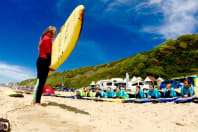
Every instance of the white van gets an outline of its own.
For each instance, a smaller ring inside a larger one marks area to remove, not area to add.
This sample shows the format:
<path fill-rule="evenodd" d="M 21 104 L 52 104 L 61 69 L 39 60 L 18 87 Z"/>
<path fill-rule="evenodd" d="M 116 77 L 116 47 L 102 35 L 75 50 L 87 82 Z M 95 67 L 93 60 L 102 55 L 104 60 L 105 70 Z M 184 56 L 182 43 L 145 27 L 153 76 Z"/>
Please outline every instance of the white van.
<path fill-rule="evenodd" d="M 103 90 L 107 90 L 108 86 L 109 87 L 114 90 L 118 85 L 119 87 L 120 85 L 121 89 L 125 89 L 126 87 L 126 82 L 124 82 L 124 80 L 120 78 L 111 78 L 113 79 L 105 80 L 101 80 L 96 83 L 98 87 L 102 89 Z"/>

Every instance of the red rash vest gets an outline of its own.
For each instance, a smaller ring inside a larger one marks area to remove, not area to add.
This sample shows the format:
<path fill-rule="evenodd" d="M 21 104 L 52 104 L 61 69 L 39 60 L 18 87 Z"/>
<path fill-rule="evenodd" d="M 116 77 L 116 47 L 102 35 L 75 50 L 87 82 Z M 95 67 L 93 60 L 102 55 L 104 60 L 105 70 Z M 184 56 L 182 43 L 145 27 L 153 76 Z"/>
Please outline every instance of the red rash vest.
<path fill-rule="evenodd" d="M 52 39 L 50 35 L 46 34 L 41 38 L 41 42 L 39 48 L 39 58 L 43 58 L 48 59 L 47 56 L 47 54 L 51 54 L 52 48 Z"/>

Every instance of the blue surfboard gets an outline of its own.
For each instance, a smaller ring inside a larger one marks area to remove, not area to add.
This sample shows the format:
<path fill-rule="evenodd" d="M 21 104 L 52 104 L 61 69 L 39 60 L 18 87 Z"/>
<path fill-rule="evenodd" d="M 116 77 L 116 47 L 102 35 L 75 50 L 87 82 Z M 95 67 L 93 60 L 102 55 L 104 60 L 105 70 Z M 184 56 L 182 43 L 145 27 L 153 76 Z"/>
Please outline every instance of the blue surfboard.
<path fill-rule="evenodd" d="M 196 96 L 191 96 L 193 97 L 183 98 L 182 97 L 175 100 L 174 102 L 177 103 L 184 103 L 193 102 L 194 99 L 198 99 L 197 98 Z"/>

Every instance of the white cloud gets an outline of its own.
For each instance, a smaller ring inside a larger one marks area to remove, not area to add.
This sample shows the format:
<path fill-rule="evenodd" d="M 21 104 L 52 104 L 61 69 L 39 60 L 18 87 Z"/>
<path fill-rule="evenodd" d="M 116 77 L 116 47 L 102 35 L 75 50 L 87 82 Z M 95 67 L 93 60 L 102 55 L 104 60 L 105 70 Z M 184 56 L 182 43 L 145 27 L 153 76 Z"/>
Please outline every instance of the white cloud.
<path fill-rule="evenodd" d="M 131 7 L 131 4 L 134 3 L 134 0 L 99 0 L 92 2 L 94 1 L 88 1 L 80 0 L 75 3 L 77 4 L 83 4 L 85 5 L 85 9 L 89 16 L 92 16 L 98 20 L 101 19 L 107 19 L 109 16 L 116 15 L 118 11 L 119 12 L 121 13 L 121 11 L 123 15 L 125 14 L 124 12 L 129 9 L 131 9 L 127 7 Z M 67 9 L 68 5 L 73 5 L 73 2 L 65 0 L 58 0 L 56 4 L 57 11 L 60 16 L 61 12 L 62 11 L 64 10 L 62 9 Z M 124 7 L 126 6 L 127 8 Z M 113 11 L 113 15 L 112 13 Z"/>
<path fill-rule="evenodd" d="M 105 3 L 111 1 L 109 0 L 100 0 Z"/>
<path fill-rule="evenodd" d="M 172 38 L 176 38 L 182 34 L 195 33 L 198 25 L 198 21 L 196 17 L 198 14 L 198 0 L 145 0 L 141 1 L 137 0 L 106 0 L 88 1 L 78 0 L 79 3 L 85 4 L 86 11 L 88 16 L 90 16 L 100 23 L 105 22 L 109 23 L 117 27 L 125 29 L 130 32 L 130 31 L 135 32 L 147 32 L 159 35 L 166 39 Z M 56 5 L 59 12 L 63 7 L 66 7 L 62 5 L 69 5 L 69 1 L 63 0 L 58 0 Z M 148 20 L 142 21 L 142 20 L 146 15 L 154 17 L 150 18 L 154 22 L 147 24 Z M 140 20 L 142 22 L 137 22 Z"/>
<path fill-rule="evenodd" d="M 133 0 L 109 0 L 105 2 L 103 1 L 105 0 L 100 0 L 93 3 L 87 6 L 89 6 L 89 8 L 86 8 L 87 14 L 88 12 L 90 17 L 91 16 L 97 21 L 100 23 L 102 23 L 106 22 L 112 24 L 113 26 L 125 29 L 128 31 L 129 31 L 133 29 L 134 32 L 134 26 L 130 24 L 130 19 L 132 19 L 134 14 L 133 15 L 134 10 L 134 6 L 136 2 Z"/>
<path fill-rule="evenodd" d="M 107 13 L 109 11 L 113 11 L 114 10 L 118 7 L 123 6 L 130 6 L 132 2 L 132 0 L 115 0 L 110 3 L 109 4 L 107 8 L 106 9 Z"/>
<path fill-rule="evenodd" d="M 147 26 L 143 28 L 143 31 L 148 32 L 155 33 L 159 34 L 163 36 L 163 38 L 169 39 L 170 38 L 176 38 L 181 35 L 184 34 L 196 33 L 196 28 L 198 24 L 198 22 L 196 18 L 196 14 L 198 11 L 198 1 L 196 0 L 168 0 L 164 1 L 160 0 L 150 0 L 149 2 L 145 3 L 139 7 L 138 8 L 142 7 L 147 8 L 155 7 L 156 11 L 157 12 L 161 12 L 163 15 L 163 22 L 158 26 Z"/>
<path fill-rule="evenodd" d="M 124 29 L 128 31 L 134 31 L 134 26 L 130 24 L 130 20 L 128 19 L 132 19 L 134 14 L 133 13 L 135 2 L 136 4 L 138 0 L 101 0 L 93 1 L 89 0 L 85 1 L 84 0 L 80 0 L 74 3 L 77 5 L 78 4 L 84 4 L 85 8 L 85 14 L 90 17 L 97 21 L 98 23 L 102 23 L 106 22 L 113 25 L 113 26 L 118 27 Z M 56 4 L 56 7 L 58 15 L 63 15 L 62 12 L 67 9 L 68 5 L 74 6 L 73 2 L 65 0 L 58 0 Z M 87 19 L 83 20 L 86 21 L 87 21 Z"/>
<path fill-rule="evenodd" d="M 30 70 L 24 67 L 16 65 L 12 65 L 4 63 L 5 62 L 0 62 L 0 81 L 1 83 L 6 81 L 7 82 L 13 82 L 25 80 L 30 78 L 34 78 L 35 77 L 33 72 Z"/>
<path fill-rule="evenodd" d="M 150 0 L 149 3 L 150 4 L 158 4 L 162 2 L 162 0 Z"/>

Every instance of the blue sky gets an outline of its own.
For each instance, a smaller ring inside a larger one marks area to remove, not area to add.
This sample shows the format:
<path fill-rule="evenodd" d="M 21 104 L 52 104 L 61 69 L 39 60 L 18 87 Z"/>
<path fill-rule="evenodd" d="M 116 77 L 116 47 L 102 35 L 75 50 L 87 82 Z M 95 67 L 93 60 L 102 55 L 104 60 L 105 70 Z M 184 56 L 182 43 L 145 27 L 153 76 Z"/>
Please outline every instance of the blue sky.
<path fill-rule="evenodd" d="M 73 1 L 65 0 L 7 0 L 0 3 L 0 23 L 1 27 L 0 38 L 1 43 L 0 58 L 0 83 L 5 82 L 15 82 L 36 77 L 36 62 L 38 54 L 38 42 L 43 31 L 50 25 L 56 26 L 59 32 L 59 30 L 75 7 L 81 4 L 85 6 L 85 14 L 83 27 L 80 38 L 76 47 L 68 59 L 57 71 L 60 72 L 66 70 L 87 66 L 91 66 L 106 63 L 135 55 L 135 54 L 152 49 L 166 40 L 171 38 L 175 39 L 182 34 L 194 33 L 198 32 L 198 0 L 116 0 L 71 0 Z"/>

